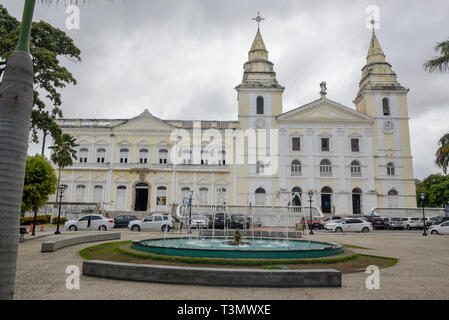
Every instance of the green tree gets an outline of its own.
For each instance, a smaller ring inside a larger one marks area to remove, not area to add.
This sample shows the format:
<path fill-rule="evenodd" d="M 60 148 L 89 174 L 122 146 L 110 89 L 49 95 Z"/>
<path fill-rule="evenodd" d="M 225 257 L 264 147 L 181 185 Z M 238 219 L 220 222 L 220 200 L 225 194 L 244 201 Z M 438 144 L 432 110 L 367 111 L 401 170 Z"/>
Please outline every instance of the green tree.
<path fill-rule="evenodd" d="M 419 206 L 432 207 L 441 207 L 445 205 L 449 202 L 449 175 L 436 174 L 432 174 L 425 179 L 421 183 L 417 185 L 416 192 L 417 198 L 417 202 Z M 425 193 L 425 198 L 423 202 L 420 197 L 421 193 Z"/>
<path fill-rule="evenodd" d="M 449 165 L 449 133 L 446 133 L 439 141 L 439 147 L 436 152 L 435 157 L 436 155 L 436 159 L 435 161 L 438 167 L 442 168 L 444 174 L 447 174 L 447 169 Z"/>
<path fill-rule="evenodd" d="M 436 54 L 433 59 L 427 61 L 424 65 L 424 69 L 428 71 L 430 73 L 439 72 L 441 73 L 449 71 L 449 40 L 447 40 L 436 44 L 435 48 L 434 46 L 434 51 Z"/>
<path fill-rule="evenodd" d="M 81 61 L 79 48 L 73 42 L 73 40 L 60 30 L 43 21 L 32 23 L 30 39 L 30 51 L 32 56 L 32 60 L 34 73 L 33 108 L 31 116 L 31 122 L 32 138 L 33 142 L 38 143 L 38 131 L 42 130 L 46 136 L 49 132 L 55 140 L 58 130 L 48 130 L 48 123 L 58 117 L 62 117 L 62 112 L 60 108 L 62 103 L 60 91 L 57 90 L 65 87 L 69 84 L 77 84 L 76 80 L 68 70 L 60 64 L 59 57 L 64 57 L 73 61 Z M 0 4 L 0 74 L 2 73 L 7 60 L 13 52 L 19 37 L 21 23 L 16 19 L 10 15 L 5 7 Z M 50 114 L 44 110 L 46 106 L 42 98 L 40 93 L 44 93 L 45 97 L 52 103 L 53 107 Z M 56 122 L 50 126 L 55 127 Z"/>
<path fill-rule="evenodd" d="M 75 138 L 68 134 L 62 134 L 60 138 L 56 139 L 54 145 L 50 147 L 53 151 L 51 158 L 52 162 L 58 166 L 58 187 L 60 183 L 60 179 L 61 171 L 64 167 L 69 166 L 73 164 L 73 159 L 77 160 L 76 154 L 77 152 L 75 148 L 79 146 L 76 142 Z"/>
<path fill-rule="evenodd" d="M 36 227 L 36 220 L 37 212 L 48 200 L 50 194 L 54 194 L 56 190 L 57 179 L 53 168 L 50 162 L 42 155 L 36 155 L 27 157 L 26 164 L 24 186 L 22 197 L 22 212 L 30 211 L 34 211 L 33 234 Z"/>

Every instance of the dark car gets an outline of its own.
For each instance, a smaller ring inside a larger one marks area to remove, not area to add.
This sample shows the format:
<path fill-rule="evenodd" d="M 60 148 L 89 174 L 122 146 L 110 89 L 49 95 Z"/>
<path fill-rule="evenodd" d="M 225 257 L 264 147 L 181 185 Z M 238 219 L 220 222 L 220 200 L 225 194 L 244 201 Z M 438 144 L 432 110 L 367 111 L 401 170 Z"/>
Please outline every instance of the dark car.
<path fill-rule="evenodd" d="M 230 228 L 233 229 L 249 229 L 249 223 L 247 217 L 246 217 L 243 215 L 232 215 L 230 221 Z"/>
<path fill-rule="evenodd" d="M 134 220 L 138 220 L 137 216 L 133 215 L 122 215 L 114 218 L 114 228 L 124 228 L 128 227 L 129 222 Z"/>
<path fill-rule="evenodd" d="M 385 229 L 386 227 L 386 225 L 384 219 L 380 217 L 375 217 L 369 221 L 373 225 L 373 229 Z"/>
<path fill-rule="evenodd" d="M 216 213 L 215 216 L 214 224 L 214 228 L 221 229 L 222 229 L 230 227 L 230 215 L 229 215 L 225 213 Z"/>

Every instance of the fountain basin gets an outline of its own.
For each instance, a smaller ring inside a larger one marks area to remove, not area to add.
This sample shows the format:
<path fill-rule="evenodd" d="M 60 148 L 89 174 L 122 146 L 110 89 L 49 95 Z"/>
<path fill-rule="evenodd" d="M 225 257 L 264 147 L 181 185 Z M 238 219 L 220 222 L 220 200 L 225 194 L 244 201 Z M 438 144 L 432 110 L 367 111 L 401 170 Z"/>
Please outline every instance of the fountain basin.
<path fill-rule="evenodd" d="M 227 244 L 225 238 L 216 238 L 189 239 L 173 238 L 159 239 L 137 240 L 133 241 L 132 248 L 138 250 L 156 254 L 179 256 L 209 258 L 255 259 L 296 259 L 315 258 L 331 256 L 343 253 L 343 247 L 341 244 L 313 241 L 285 239 L 271 239 L 263 238 L 245 239 L 245 245 L 235 245 Z"/>

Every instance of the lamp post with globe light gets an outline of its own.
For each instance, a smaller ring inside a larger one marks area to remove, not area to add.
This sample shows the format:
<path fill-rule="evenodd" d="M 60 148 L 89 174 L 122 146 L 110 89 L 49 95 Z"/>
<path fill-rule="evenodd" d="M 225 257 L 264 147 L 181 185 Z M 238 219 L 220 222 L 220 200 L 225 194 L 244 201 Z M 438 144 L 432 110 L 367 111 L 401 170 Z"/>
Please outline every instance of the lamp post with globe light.
<path fill-rule="evenodd" d="M 61 209 L 63 194 L 66 188 L 66 186 L 65 185 L 62 185 L 58 186 L 59 204 L 58 214 L 57 225 L 57 229 L 55 232 L 55 234 L 60 234 L 61 232 L 59 231 L 60 223 L 60 219 Z"/>
<path fill-rule="evenodd" d="M 315 234 L 313 232 L 312 215 L 312 205 L 313 199 L 312 201 L 313 195 L 313 191 L 311 190 L 310 189 L 308 193 L 310 205 L 310 217 L 309 234 L 311 235 Z"/>

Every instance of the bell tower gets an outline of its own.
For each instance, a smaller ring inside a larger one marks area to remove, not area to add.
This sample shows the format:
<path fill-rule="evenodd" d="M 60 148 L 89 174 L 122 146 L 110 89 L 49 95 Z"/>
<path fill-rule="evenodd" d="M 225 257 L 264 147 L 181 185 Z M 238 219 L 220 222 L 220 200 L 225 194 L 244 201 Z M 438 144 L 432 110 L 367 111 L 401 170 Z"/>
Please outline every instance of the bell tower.
<path fill-rule="evenodd" d="M 258 25 L 256 34 L 248 55 L 248 60 L 244 65 L 243 81 L 235 88 L 238 93 L 238 115 L 241 129 L 253 128 L 256 129 L 267 129 L 274 128 L 276 124 L 275 117 L 282 113 L 282 95 L 285 88 L 276 81 L 276 74 L 273 69 L 274 64 L 268 60 L 268 53 Z M 263 20 L 259 15 L 255 19 L 258 24 Z"/>
<path fill-rule="evenodd" d="M 373 30 L 365 65 L 362 69 L 362 75 L 359 85 L 359 90 L 354 101 L 357 111 L 364 113 L 374 118 L 373 132 L 376 191 L 378 195 L 378 207 L 416 207 L 416 195 L 410 144 L 409 119 L 408 115 L 407 98 L 408 90 L 399 83 L 390 63 L 388 63 L 373 28 Z"/>

